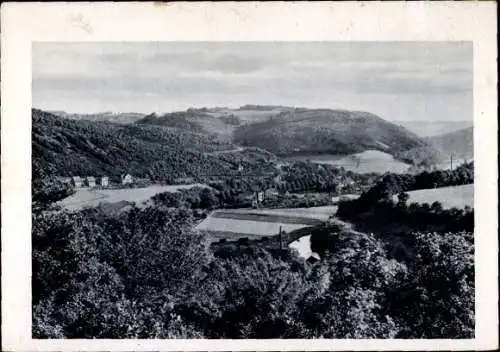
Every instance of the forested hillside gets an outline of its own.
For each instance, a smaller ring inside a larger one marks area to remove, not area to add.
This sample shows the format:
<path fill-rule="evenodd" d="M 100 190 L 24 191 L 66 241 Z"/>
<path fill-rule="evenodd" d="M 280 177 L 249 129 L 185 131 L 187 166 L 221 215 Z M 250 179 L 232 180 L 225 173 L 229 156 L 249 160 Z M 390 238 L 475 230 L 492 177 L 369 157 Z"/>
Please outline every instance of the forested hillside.
<path fill-rule="evenodd" d="M 444 155 L 448 158 L 451 154 L 458 158 L 462 158 L 466 159 L 473 158 L 473 127 L 469 128 L 461 129 L 461 130 L 440 135 L 428 138 L 429 143 L 436 149 L 440 151 Z"/>
<path fill-rule="evenodd" d="M 394 155 L 398 152 L 409 150 L 413 148 L 426 146 L 426 142 L 404 128 L 386 121 L 370 113 L 338 110 L 318 109 L 296 109 L 289 112 L 284 112 L 263 122 L 240 126 L 234 133 L 234 141 L 239 144 L 260 147 L 279 155 L 289 155 L 305 153 L 319 153 L 346 154 L 356 153 L 371 149 L 385 151 Z"/>
<path fill-rule="evenodd" d="M 235 255 L 221 257 L 211 251 L 204 236 L 193 229 L 194 214 L 191 209 L 174 209 L 162 207 L 151 207 L 143 209 L 133 208 L 118 215 L 107 215 L 98 209 L 75 212 L 33 213 L 33 338 L 471 338 L 474 333 L 474 284 L 473 235 L 469 232 L 418 233 L 408 232 L 406 237 L 414 239 L 414 255 L 401 261 L 390 258 L 381 241 L 372 235 L 351 231 L 340 231 L 333 226 L 326 226 L 319 232 L 312 232 L 314 250 L 321 254 L 321 262 L 311 265 L 287 250 L 276 253 L 254 246 L 234 245 Z"/>
<path fill-rule="evenodd" d="M 201 110 L 189 109 L 186 111 L 173 112 L 161 115 L 151 114 L 144 117 L 136 122 L 137 124 L 146 125 L 155 125 L 178 128 L 192 132 L 219 135 L 225 135 L 229 140 L 235 127 L 241 124 L 241 120 L 232 114 L 217 116 L 212 115 Z"/>
<path fill-rule="evenodd" d="M 33 178 L 42 173 L 62 176 L 83 175 L 100 175 L 117 176 L 124 173 L 129 173 L 137 177 L 148 177 L 154 180 L 168 181 L 173 178 L 195 176 L 210 174 L 225 175 L 237 174 L 238 164 L 244 164 L 248 172 L 261 173 L 275 170 L 270 160 L 274 156 L 266 152 L 261 152 L 257 149 L 231 154 L 225 154 L 223 158 L 210 154 L 215 151 L 232 149 L 236 147 L 212 136 L 190 132 L 177 128 L 137 125 L 120 125 L 107 122 L 99 122 L 68 120 L 43 111 L 34 109 L 32 113 L 32 148 Z"/>

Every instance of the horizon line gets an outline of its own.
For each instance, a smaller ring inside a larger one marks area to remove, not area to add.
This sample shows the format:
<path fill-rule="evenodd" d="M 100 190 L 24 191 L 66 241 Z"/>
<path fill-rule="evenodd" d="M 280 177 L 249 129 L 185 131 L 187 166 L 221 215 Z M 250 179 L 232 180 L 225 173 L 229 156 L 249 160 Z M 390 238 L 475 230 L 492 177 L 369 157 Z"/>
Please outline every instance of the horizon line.
<path fill-rule="evenodd" d="M 33 106 L 30 108 L 51 113 L 62 113 L 70 115 L 87 115 L 110 114 L 116 115 L 125 114 L 141 114 L 145 116 L 155 114 L 166 114 L 178 112 L 186 112 L 190 109 L 199 110 L 204 109 L 214 109 L 218 108 L 221 109 L 238 110 L 247 105 L 254 106 L 264 107 L 287 108 L 301 109 L 320 110 L 345 111 L 354 112 L 363 112 L 372 114 L 384 119 L 385 120 L 395 122 L 419 122 L 423 121 L 430 122 L 429 120 L 420 119 L 402 120 L 397 120 L 385 118 L 377 114 L 368 111 L 342 108 L 333 108 L 321 107 L 291 106 L 275 104 L 244 104 L 236 107 L 228 106 L 204 106 L 198 107 L 192 106 L 185 109 L 177 109 L 161 111 L 151 111 L 147 112 L 135 111 L 124 111 L 108 110 L 92 112 L 77 112 L 58 109 L 45 109 Z M 474 117 L 469 119 L 451 120 L 432 120 L 438 122 L 474 122 Z"/>

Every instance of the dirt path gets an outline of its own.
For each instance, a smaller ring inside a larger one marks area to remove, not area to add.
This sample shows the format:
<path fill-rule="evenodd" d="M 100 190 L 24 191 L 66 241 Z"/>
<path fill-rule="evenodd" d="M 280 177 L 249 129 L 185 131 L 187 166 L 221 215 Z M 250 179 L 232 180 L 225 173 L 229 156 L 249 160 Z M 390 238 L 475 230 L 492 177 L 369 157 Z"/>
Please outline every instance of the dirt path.
<path fill-rule="evenodd" d="M 237 148 L 229 150 L 218 151 L 212 152 L 206 152 L 205 155 L 212 155 L 214 156 L 224 154 L 235 153 L 244 151 L 247 148 L 241 147 L 237 147 Z"/>

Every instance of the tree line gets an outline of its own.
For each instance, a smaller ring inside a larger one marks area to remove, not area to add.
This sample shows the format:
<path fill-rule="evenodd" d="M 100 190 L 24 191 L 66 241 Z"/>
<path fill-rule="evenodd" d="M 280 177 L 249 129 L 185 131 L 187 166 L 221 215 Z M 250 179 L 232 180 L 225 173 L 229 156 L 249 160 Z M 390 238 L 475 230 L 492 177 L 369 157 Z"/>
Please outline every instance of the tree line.
<path fill-rule="evenodd" d="M 474 182 L 474 165 L 471 161 L 470 163 L 465 163 L 453 170 L 438 170 L 430 172 L 424 171 L 416 175 L 408 174 L 386 174 L 371 188 L 367 191 L 362 193 L 358 199 L 340 204 L 338 214 L 345 216 L 349 214 L 359 214 L 367 211 L 380 201 L 391 201 L 393 196 L 410 191 L 422 189 L 428 189 L 451 186 L 470 184 Z"/>

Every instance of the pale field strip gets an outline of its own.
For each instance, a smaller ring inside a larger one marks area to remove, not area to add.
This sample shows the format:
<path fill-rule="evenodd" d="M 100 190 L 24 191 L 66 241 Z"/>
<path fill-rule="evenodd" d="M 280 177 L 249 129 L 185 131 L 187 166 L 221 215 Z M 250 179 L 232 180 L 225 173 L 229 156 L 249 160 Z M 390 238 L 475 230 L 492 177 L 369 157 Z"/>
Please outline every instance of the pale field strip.
<path fill-rule="evenodd" d="M 325 164 L 343 167 L 347 170 L 359 173 L 383 173 L 387 172 L 400 173 L 408 172 L 410 165 L 395 159 L 392 155 L 376 150 L 368 150 L 364 152 L 345 156 L 341 156 L 333 154 L 315 155 L 288 158 L 291 160 L 310 160 L 312 163 Z"/>
<path fill-rule="evenodd" d="M 281 226 L 282 231 L 288 232 L 311 226 L 311 224 L 287 223 L 287 219 L 294 217 L 313 220 L 325 221 L 337 211 L 337 206 L 319 206 L 321 207 L 301 208 L 263 209 L 226 209 L 222 211 L 215 211 L 199 224 L 197 225 L 196 229 L 203 231 L 216 233 L 217 232 L 229 235 L 232 233 L 240 235 L 245 234 L 257 236 L 268 236 L 278 234 Z M 225 218 L 216 217 L 218 213 L 240 215 L 244 219 Z M 244 220 L 245 215 L 254 215 L 263 215 L 262 221 L 258 220 Z M 266 215 L 277 217 L 283 216 L 282 221 L 278 218 L 274 218 L 275 221 L 266 221 Z M 311 221 L 303 221 L 309 223 Z"/>
<path fill-rule="evenodd" d="M 196 183 L 198 184 L 182 185 L 155 185 L 143 188 L 113 189 L 92 189 L 86 188 L 77 190 L 76 193 L 58 202 L 57 204 L 69 210 L 77 210 L 86 207 L 93 207 L 97 206 L 102 202 L 113 203 L 125 201 L 130 202 L 137 202 L 137 203 L 149 200 L 153 196 L 159 193 L 168 192 L 175 192 L 182 189 L 187 189 L 195 187 L 209 187 L 206 185 Z"/>
<path fill-rule="evenodd" d="M 201 231 L 209 231 L 219 232 L 217 231 L 232 233 L 232 232 L 242 234 L 267 236 L 271 235 L 278 234 L 280 227 L 287 232 L 310 226 L 311 225 L 297 224 L 290 224 L 275 222 L 256 221 L 242 220 L 208 217 L 195 228 Z"/>
<path fill-rule="evenodd" d="M 470 185 L 455 186 L 432 189 L 426 189 L 407 192 L 410 197 L 407 204 L 414 202 L 419 203 L 426 203 L 431 204 L 436 201 L 440 202 L 445 209 L 455 207 L 461 209 L 467 206 L 474 208 L 474 184 L 468 184 Z M 397 200 L 397 196 L 395 196 L 393 200 Z"/>
<path fill-rule="evenodd" d="M 236 209 L 224 210 L 224 212 L 229 212 L 237 214 L 266 214 L 288 216 L 294 216 L 315 219 L 325 221 L 333 214 L 337 212 L 337 206 L 318 206 L 320 207 L 302 208 L 291 208 L 269 209 Z"/>

